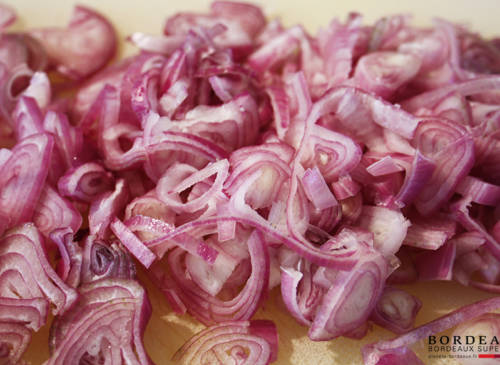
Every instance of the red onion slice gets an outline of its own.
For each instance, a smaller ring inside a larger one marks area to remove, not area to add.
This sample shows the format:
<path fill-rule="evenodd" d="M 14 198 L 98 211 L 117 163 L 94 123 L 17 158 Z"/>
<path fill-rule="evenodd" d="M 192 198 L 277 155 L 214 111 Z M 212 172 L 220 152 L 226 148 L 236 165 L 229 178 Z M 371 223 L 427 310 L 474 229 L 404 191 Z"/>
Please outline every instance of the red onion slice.
<path fill-rule="evenodd" d="M 29 299 L 36 298 L 47 298 L 54 306 L 53 313 L 58 314 L 63 313 L 73 305 L 77 298 L 77 292 L 65 284 L 51 267 L 46 257 L 43 247 L 43 239 L 33 224 L 26 224 L 15 229 L 8 231 L 3 237 L 0 248 L 0 259 L 2 263 L 0 273 L 0 293 L 5 297 Z"/>
<path fill-rule="evenodd" d="M 16 140 L 21 140 L 27 137 L 44 132 L 44 128 L 42 123 L 43 117 L 40 109 L 35 99 L 23 95 L 19 100 L 13 113 L 13 118 L 15 125 Z"/>
<path fill-rule="evenodd" d="M 449 121 L 436 119 L 422 122 L 416 132 L 415 141 L 422 153 L 429 158 L 435 161 L 436 167 L 430 180 L 420 193 L 415 203 L 417 208 L 421 214 L 429 214 L 435 211 L 450 198 L 457 185 L 469 172 L 474 162 L 474 149 L 472 139 L 462 127 Z"/>
<path fill-rule="evenodd" d="M 488 183 L 480 180 L 480 179 L 471 176 L 467 176 L 457 185 L 457 192 L 464 196 L 472 197 L 472 201 L 480 204 L 492 206 L 497 206 L 500 201 L 500 186 Z"/>
<path fill-rule="evenodd" d="M 367 167 L 367 170 L 371 175 L 376 177 L 394 173 L 405 170 L 400 166 L 393 160 L 391 156 L 386 156 L 373 163 Z"/>
<path fill-rule="evenodd" d="M 47 237 L 53 231 L 60 228 L 70 228 L 74 234 L 76 233 L 82 224 L 82 216 L 75 208 L 72 203 L 62 197 L 53 189 L 49 186 L 45 186 L 41 194 L 33 217 L 33 221 L 39 230 Z"/>
<path fill-rule="evenodd" d="M 373 233 L 374 247 L 386 257 L 389 257 L 399 251 L 399 250 L 407 234 L 408 228 L 412 224 L 407 220 L 406 220 L 402 213 L 398 211 L 383 207 L 371 206 L 364 206 L 357 222 L 360 227 L 364 228 Z"/>
<path fill-rule="evenodd" d="M 304 174 L 302 178 L 302 183 L 306 194 L 308 198 L 314 205 L 318 209 L 323 210 L 338 205 L 338 203 L 334 196 L 329 189 L 323 177 L 317 168 L 313 169 L 307 169 Z"/>
<path fill-rule="evenodd" d="M 7 226 L 11 227 L 23 222 L 30 220 L 36 207 L 36 203 L 41 193 L 46 178 L 53 145 L 53 138 L 46 134 L 37 134 L 26 138 L 15 146 L 10 157 L 3 165 L 0 171 L 0 214 L 9 218 Z"/>
<path fill-rule="evenodd" d="M 163 188 L 162 179 L 159 180 L 156 189 L 157 194 L 160 200 L 175 210 L 189 212 L 191 213 L 199 210 L 205 207 L 213 196 L 221 192 L 223 184 L 228 175 L 229 164 L 227 160 L 225 159 L 207 165 L 205 168 L 192 174 L 177 185 L 171 188 L 167 191 Z M 216 177 L 209 189 L 200 196 L 185 203 L 184 203 L 178 199 L 178 195 L 185 190 L 191 187 L 196 183 L 204 181 L 209 178 L 216 173 Z"/>
<path fill-rule="evenodd" d="M 216 365 L 219 364 L 237 363 L 243 365 L 267 365 L 273 362 L 277 359 L 277 352 L 278 334 L 275 326 L 273 322 L 266 320 L 254 320 L 250 321 L 236 321 L 219 324 L 209 327 L 197 334 L 193 337 L 175 353 L 173 360 L 175 364 L 184 365 L 194 365 L 208 363 Z"/>
<path fill-rule="evenodd" d="M 0 360 L 6 364 L 18 364 L 23 354 L 26 350 L 31 339 L 31 333 L 23 324 L 17 323 L 4 323 L 0 322 Z"/>
<path fill-rule="evenodd" d="M 125 180 L 121 179 L 116 182 L 114 191 L 105 193 L 100 196 L 99 199 L 93 201 L 90 207 L 89 216 L 89 223 L 90 233 L 99 237 L 106 237 L 109 233 L 109 225 L 116 215 L 124 208 L 129 197 L 128 187 Z"/>
<path fill-rule="evenodd" d="M 67 171 L 59 180 L 57 185 L 60 195 L 88 203 L 90 203 L 94 200 L 101 194 L 111 189 L 113 185 L 113 179 L 112 174 L 104 169 L 100 164 L 93 162 L 89 162 Z"/>
<path fill-rule="evenodd" d="M 52 97 L 52 94 L 50 81 L 46 73 L 42 72 L 35 72 L 32 77 L 28 86 L 23 92 L 23 96 L 30 97 L 36 100 L 36 101 L 40 109 L 46 109 L 51 101 Z"/>
<path fill-rule="evenodd" d="M 121 363 L 125 362 L 141 364 L 152 364 L 144 349 L 142 342 L 142 337 L 146 324 L 150 317 L 151 309 L 145 290 L 136 282 L 132 280 L 116 279 L 103 279 L 79 287 L 81 298 L 73 308 L 55 321 L 52 325 L 50 343 L 52 349 L 50 359 L 46 362 L 49 365 L 87 362 L 91 363 L 102 360 L 106 363 Z"/>
<path fill-rule="evenodd" d="M 127 249 L 148 269 L 156 258 L 156 255 L 147 248 L 138 237 L 132 233 L 120 220 L 115 218 L 110 224 L 110 228 L 116 236 Z"/>
<path fill-rule="evenodd" d="M 135 265 L 128 253 L 120 246 L 115 243 L 109 244 L 103 241 L 98 240 L 93 236 L 88 236 L 85 240 L 82 254 L 81 283 L 87 283 L 107 278 L 130 279 L 135 279 L 136 275 Z"/>
<path fill-rule="evenodd" d="M 453 265 L 456 255 L 456 246 L 450 243 L 447 243 L 435 251 L 427 251 L 422 253 L 416 257 L 415 262 L 419 277 L 422 281 L 429 280 L 451 280 L 452 276 Z"/>
<path fill-rule="evenodd" d="M 411 167 L 406 168 L 406 173 L 404 182 L 395 198 L 395 201 L 398 206 L 402 208 L 407 205 L 413 202 L 418 195 L 424 188 L 435 171 L 436 165 L 432 160 L 424 156 L 418 149 L 415 153 Z"/>
<path fill-rule="evenodd" d="M 367 91 L 372 92 L 385 99 L 391 99 L 392 95 L 401 87 L 407 83 L 416 76 L 419 71 L 421 64 L 420 58 L 411 54 L 407 54 L 395 52 L 373 52 L 361 57 L 357 64 L 354 74 L 354 81 L 357 86 Z"/>
<path fill-rule="evenodd" d="M 224 301 L 203 292 L 187 278 L 185 277 L 185 273 L 180 270 L 179 260 L 183 258 L 184 253 L 181 249 L 176 249 L 169 254 L 170 271 L 172 269 L 172 278 L 166 279 L 174 282 L 176 296 L 185 304 L 187 309 L 191 314 L 204 323 L 209 324 L 220 322 L 235 320 L 245 320 L 251 318 L 257 309 L 268 287 L 269 273 L 269 257 L 262 234 L 255 230 L 248 239 L 248 244 L 252 266 L 250 275 L 244 287 L 238 295 L 230 300 Z"/>
<path fill-rule="evenodd" d="M 30 34 L 41 43 L 47 52 L 52 63 L 56 65 L 58 71 L 67 76 L 72 78 L 79 79 L 88 76 L 103 67 L 114 55 L 116 51 L 116 35 L 112 26 L 108 20 L 98 13 L 84 6 L 76 6 L 71 19 L 66 29 L 54 28 L 44 28 L 36 30 L 32 30 Z"/>
<path fill-rule="evenodd" d="M 370 255 L 366 253 L 363 259 L 350 271 L 343 271 L 338 273 L 317 309 L 316 314 L 308 334 L 309 338 L 316 341 L 336 338 L 355 329 L 367 320 L 382 292 L 385 280 L 391 271 L 387 262 L 379 253 Z"/>
<path fill-rule="evenodd" d="M 377 324 L 390 330 L 395 333 L 400 334 L 407 332 L 413 328 L 416 316 L 422 305 L 421 301 L 415 297 L 398 288 L 387 286 L 379 299 L 370 318 Z"/>
<path fill-rule="evenodd" d="M 81 278 L 81 270 L 83 258 L 81 249 L 77 242 L 74 241 L 74 232 L 69 228 L 61 228 L 51 231 L 50 238 L 57 246 L 61 258 L 57 266 L 57 273 L 65 283 L 74 288 L 79 286 Z"/>

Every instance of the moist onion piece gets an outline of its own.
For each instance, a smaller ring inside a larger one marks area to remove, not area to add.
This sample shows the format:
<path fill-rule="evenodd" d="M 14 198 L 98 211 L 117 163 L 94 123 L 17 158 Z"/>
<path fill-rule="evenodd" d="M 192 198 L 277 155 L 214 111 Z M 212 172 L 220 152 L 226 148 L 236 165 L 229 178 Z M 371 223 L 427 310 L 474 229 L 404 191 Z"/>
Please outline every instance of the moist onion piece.
<path fill-rule="evenodd" d="M 152 364 L 144 349 L 142 342 L 142 336 L 151 312 L 150 304 L 144 288 L 134 280 L 120 279 L 102 279 L 84 285 L 79 288 L 80 298 L 76 305 L 63 315 L 57 318 L 52 325 L 50 342 L 51 350 L 51 356 L 46 364 L 60 364 L 94 362 L 102 358 L 105 362 L 114 361 L 144 364 Z"/>
<path fill-rule="evenodd" d="M 272 321 L 266 320 L 254 320 L 250 321 L 235 321 L 214 325 L 205 329 L 194 336 L 175 353 L 173 358 L 174 364 L 202 364 L 208 362 L 211 364 L 226 364 L 232 362 L 236 362 L 245 364 L 266 365 L 276 360 L 278 347 L 278 333 L 276 327 Z"/>
<path fill-rule="evenodd" d="M 20 223 L 31 220 L 33 214 L 47 175 L 54 141 L 51 135 L 40 133 L 26 138 L 19 143 L 12 149 L 12 153 L 9 158 L 2 166 L 0 172 L 0 213 L 7 218 L 7 227 L 12 227 Z"/>
<path fill-rule="evenodd" d="M 2 297 L 27 299 L 40 298 L 46 298 L 54 305 L 53 313 L 57 315 L 63 313 L 71 307 L 77 299 L 78 293 L 61 280 L 48 261 L 44 247 L 44 240 L 37 228 L 31 223 L 27 223 L 6 232 L 1 241 L 0 254 L 1 263 L 0 268 L 0 292 Z"/>
<path fill-rule="evenodd" d="M 415 318 L 422 305 L 421 301 L 417 298 L 407 293 L 401 289 L 389 286 L 386 286 L 381 296 L 370 317 L 375 323 L 398 334 L 404 333 L 412 329 L 414 325 Z"/>
<path fill-rule="evenodd" d="M 46 50 L 52 63 L 56 66 L 57 70 L 66 76 L 77 79 L 86 77 L 103 67 L 114 55 L 116 51 L 117 41 L 115 32 L 110 22 L 100 14 L 89 8 L 82 6 L 76 6 L 71 19 L 66 29 L 56 28 L 43 28 L 30 31 L 30 34 L 40 42 Z"/>

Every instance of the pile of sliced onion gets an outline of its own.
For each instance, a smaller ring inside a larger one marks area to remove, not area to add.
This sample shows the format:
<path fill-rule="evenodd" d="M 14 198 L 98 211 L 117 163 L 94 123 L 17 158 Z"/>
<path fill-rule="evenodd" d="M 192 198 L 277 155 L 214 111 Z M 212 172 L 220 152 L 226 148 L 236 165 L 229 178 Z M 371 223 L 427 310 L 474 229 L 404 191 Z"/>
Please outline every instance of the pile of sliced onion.
<path fill-rule="evenodd" d="M 268 21 L 259 7 L 245 3 L 215 1 L 206 13 L 178 13 L 168 18 L 161 34 L 132 33 L 127 40 L 138 48 L 134 55 L 110 65 L 119 41 L 110 21 L 90 8 L 77 6 L 67 27 L 31 29 L 16 33 L 7 30 L 16 19 L 15 9 L 0 5 L 0 363 L 19 363 L 33 333 L 46 324 L 49 309 L 55 316 L 51 329 L 49 364 L 152 364 L 141 341 L 151 310 L 145 290 L 135 276 L 139 263 L 176 313 L 191 315 L 208 327 L 186 343 L 173 357 L 177 364 L 269 364 L 277 359 L 278 334 L 273 322 L 252 320 L 272 289 L 278 287 L 290 316 L 307 328 L 310 340 L 323 341 L 343 336 L 362 339 L 374 322 L 400 336 L 364 347 L 364 364 L 422 364 L 410 346 L 425 337 L 459 325 L 458 334 L 481 326 L 493 333 L 498 329 L 498 297 L 470 305 L 413 329 L 422 302 L 396 285 L 431 280 L 451 280 L 497 294 L 500 288 L 500 42 L 486 39 L 458 25 L 437 19 L 431 28 L 412 27 L 408 16 L 391 16 L 365 26 L 359 14 L 350 14 L 345 21 L 336 19 L 313 35 L 299 25 L 286 27 L 277 19 Z"/>

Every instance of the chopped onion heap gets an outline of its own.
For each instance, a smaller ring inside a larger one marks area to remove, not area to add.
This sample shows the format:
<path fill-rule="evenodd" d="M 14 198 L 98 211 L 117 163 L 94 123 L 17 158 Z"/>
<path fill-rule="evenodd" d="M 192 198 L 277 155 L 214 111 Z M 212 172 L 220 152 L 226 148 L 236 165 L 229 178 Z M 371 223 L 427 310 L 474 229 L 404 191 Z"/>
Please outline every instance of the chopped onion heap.
<path fill-rule="evenodd" d="M 421 301 L 393 285 L 432 280 L 451 280 L 496 294 L 500 291 L 500 40 L 487 40 L 461 26 L 437 19 L 432 28 L 413 27 L 408 16 L 390 16 L 366 27 L 360 14 L 350 14 L 345 22 L 335 19 L 314 36 L 299 25 L 286 28 L 278 19 L 268 22 L 260 8 L 250 4 L 215 0 L 207 13 L 179 13 L 168 18 L 161 34 L 132 33 L 128 39 L 139 52 L 109 66 L 119 42 L 110 21 L 92 9 L 77 5 L 67 28 L 37 28 L 18 33 L 7 31 L 17 17 L 13 8 L 0 6 L 0 364 L 19 364 L 34 332 L 46 324 L 49 310 L 56 316 L 51 326 L 50 357 L 45 364 L 152 364 L 141 340 L 152 310 L 145 290 L 135 278 L 137 261 L 177 314 L 190 314 L 208 327 L 186 343 L 172 359 L 178 364 L 269 364 L 278 358 L 278 333 L 272 321 L 252 319 L 273 288 L 280 286 L 282 299 L 291 316 L 308 330 L 311 341 L 331 340 L 340 336 L 361 339 L 374 323 L 399 334 L 397 338 L 365 346 L 362 354 L 366 365 L 424 364 L 409 347 L 423 338 L 457 326 L 457 334 L 483 329 L 492 334 L 498 333 L 500 298 L 492 298 L 472 304 L 413 329 Z"/>

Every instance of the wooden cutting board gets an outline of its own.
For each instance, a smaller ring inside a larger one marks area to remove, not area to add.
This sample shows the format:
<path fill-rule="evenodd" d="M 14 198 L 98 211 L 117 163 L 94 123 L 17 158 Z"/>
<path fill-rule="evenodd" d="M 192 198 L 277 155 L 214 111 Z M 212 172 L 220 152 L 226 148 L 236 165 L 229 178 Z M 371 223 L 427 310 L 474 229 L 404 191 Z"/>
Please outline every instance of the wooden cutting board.
<path fill-rule="evenodd" d="M 326 24 L 335 16 L 343 17 L 350 11 L 357 11 L 365 15 L 367 23 L 383 15 L 401 12 L 415 14 L 415 24 L 428 24 L 432 16 L 439 16 L 468 24 L 474 29 L 487 35 L 500 34 L 500 27 L 497 21 L 497 0 L 443 0 L 437 1 L 417 0 L 349 0 L 339 1 L 307 0 L 307 7 L 302 0 L 260 0 L 269 16 L 280 16 L 287 25 L 298 23 L 304 24 L 311 32 Z M 327 342 L 312 342 L 307 337 L 307 328 L 299 325 L 288 315 L 280 297 L 279 291 L 274 290 L 264 308 L 259 311 L 256 317 L 271 319 L 277 324 L 280 337 L 278 365 L 356 365 L 362 363 L 360 349 L 364 344 L 371 343 L 383 338 L 391 338 L 393 334 L 375 326 L 363 340 L 338 339 Z M 115 25 L 122 39 L 133 31 L 160 33 L 165 17 L 177 11 L 207 10 L 210 1 L 198 0 L 144 0 L 140 2 L 132 0 L 81 0 L 77 2 L 89 5 L 103 12 Z M 173 353 L 192 335 L 204 327 L 187 315 L 180 317 L 174 315 L 162 296 L 147 280 L 146 285 L 154 309 L 153 316 L 146 330 L 145 342 L 148 352 L 157 365 L 169 364 Z M 418 283 L 404 288 L 421 299 L 423 306 L 417 318 L 417 325 L 423 324 L 460 306 L 493 296 L 482 292 L 447 282 Z M 40 1 L 28 0 L 3 0 L 18 9 L 19 20 L 14 29 L 37 26 L 63 25 L 69 18 L 73 1 L 61 0 Z M 36 333 L 24 359 L 34 365 L 40 365 L 49 356 L 47 346 L 49 325 Z M 422 343 L 414 348 L 425 363 L 430 365 L 447 364 L 456 364 L 456 360 L 440 359 L 431 359 Z M 133 52 L 133 47 L 121 45 L 121 55 Z"/>

